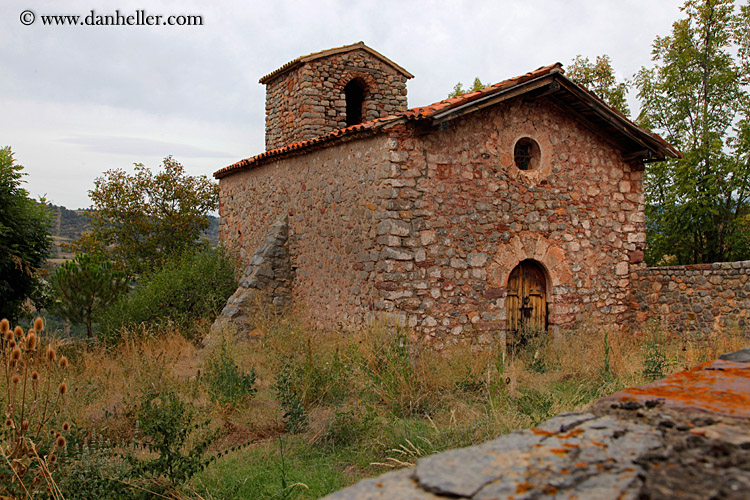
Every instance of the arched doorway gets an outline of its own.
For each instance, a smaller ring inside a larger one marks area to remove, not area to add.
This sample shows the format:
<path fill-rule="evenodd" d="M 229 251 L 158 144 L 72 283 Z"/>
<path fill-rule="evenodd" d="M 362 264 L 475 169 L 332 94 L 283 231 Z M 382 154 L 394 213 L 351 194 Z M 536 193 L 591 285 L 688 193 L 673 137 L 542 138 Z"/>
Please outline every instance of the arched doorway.
<path fill-rule="evenodd" d="M 511 272 L 508 281 L 506 304 L 506 330 L 510 333 L 529 330 L 547 330 L 547 312 L 546 279 L 544 270 L 539 262 L 529 259 L 521 262 Z"/>

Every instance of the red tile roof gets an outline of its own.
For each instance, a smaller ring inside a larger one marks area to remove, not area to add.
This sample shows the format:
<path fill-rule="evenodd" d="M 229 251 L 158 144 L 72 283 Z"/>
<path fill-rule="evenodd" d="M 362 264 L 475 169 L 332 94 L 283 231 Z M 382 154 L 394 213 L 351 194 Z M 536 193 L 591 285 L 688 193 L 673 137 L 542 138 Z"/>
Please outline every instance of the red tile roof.
<path fill-rule="evenodd" d="M 216 171 L 213 176 L 218 179 L 237 171 L 255 167 L 278 158 L 304 153 L 339 142 L 377 133 L 395 122 L 417 121 L 429 119 L 438 119 L 476 105 L 477 107 L 489 99 L 499 98 L 507 91 L 511 91 L 524 84 L 531 84 L 536 80 L 545 79 L 556 74 L 564 74 L 561 63 L 556 63 L 484 88 L 480 90 L 466 93 L 425 106 L 412 108 L 402 112 L 333 131 L 319 136 L 267 151 L 250 158 L 245 159 Z M 605 113 L 615 116 L 621 128 L 633 131 L 659 149 L 662 155 L 672 157 L 680 157 L 680 153 L 660 137 L 637 126 L 621 114 L 608 106 L 594 94 L 578 86 L 568 79 L 563 77 L 566 82 L 580 90 Z"/>

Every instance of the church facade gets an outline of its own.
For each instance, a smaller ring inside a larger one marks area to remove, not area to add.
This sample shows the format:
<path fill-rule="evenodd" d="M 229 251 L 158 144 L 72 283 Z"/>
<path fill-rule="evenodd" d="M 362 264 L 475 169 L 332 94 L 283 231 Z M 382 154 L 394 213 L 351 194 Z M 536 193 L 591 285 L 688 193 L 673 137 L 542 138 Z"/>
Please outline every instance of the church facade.
<path fill-rule="evenodd" d="M 407 108 L 406 81 L 413 75 L 361 42 L 297 58 L 261 79 L 266 86 L 266 151 L 215 172 L 220 184 L 221 240 L 247 264 L 273 224 L 282 219 L 287 224 L 292 296 L 322 327 L 351 329 L 381 315 L 392 316 L 435 342 L 470 336 L 486 339 L 525 328 L 557 329 L 589 316 L 605 323 L 625 323 L 630 313 L 630 273 L 642 266 L 645 234 L 643 179 L 644 163 L 680 156 L 678 152 L 661 138 L 640 128 L 566 77 L 560 64 L 554 64 L 482 89 L 422 107 Z"/>

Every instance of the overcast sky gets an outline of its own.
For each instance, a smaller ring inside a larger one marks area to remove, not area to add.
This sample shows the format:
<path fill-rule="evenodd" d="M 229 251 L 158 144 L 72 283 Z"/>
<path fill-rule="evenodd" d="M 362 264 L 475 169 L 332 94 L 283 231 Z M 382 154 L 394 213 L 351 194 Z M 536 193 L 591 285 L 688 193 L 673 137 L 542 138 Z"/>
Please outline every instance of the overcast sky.
<path fill-rule="evenodd" d="M 257 79 L 300 55 L 362 41 L 416 75 L 407 85 L 410 108 L 444 99 L 458 80 L 469 85 L 477 75 L 485 83 L 494 83 L 558 61 L 566 65 L 578 54 L 590 57 L 609 54 L 620 77 L 631 77 L 642 65 L 650 65 L 653 38 L 670 34 L 672 23 L 680 17 L 681 0 L 474 0 L 427 1 L 391 0 L 267 1 L 192 1 L 2 0 L 0 7 L 0 146 L 11 145 L 17 162 L 25 166 L 27 188 L 35 198 L 46 195 L 48 201 L 75 209 L 90 206 L 88 195 L 95 179 L 108 169 L 130 169 L 133 163 L 143 163 L 155 169 L 166 155 L 173 155 L 192 174 L 211 175 L 215 170 L 263 151 L 265 90 Z M 141 8 L 148 15 L 202 15 L 203 26 L 44 26 L 42 15 L 89 15 L 93 8 L 95 15 L 134 14 Z M 36 20 L 28 26 L 20 22 L 23 11 L 32 10 Z"/>

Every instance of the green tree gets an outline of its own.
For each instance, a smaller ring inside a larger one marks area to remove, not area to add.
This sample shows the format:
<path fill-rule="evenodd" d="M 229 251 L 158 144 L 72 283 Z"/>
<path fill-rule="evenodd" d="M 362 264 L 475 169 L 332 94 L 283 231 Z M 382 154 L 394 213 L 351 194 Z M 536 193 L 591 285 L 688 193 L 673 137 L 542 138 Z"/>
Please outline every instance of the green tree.
<path fill-rule="evenodd" d="M 202 232 L 209 226 L 208 213 L 216 209 L 218 204 L 218 185 L 205 176 L 190 176 L 185 173 L 184 167 L 170 156 L 164 159 L 161 172 L 154 174 L 142 164 L 136 164 L 134 176 L 118 169 L 108 171 L 95 180 L 95 188 L 88 193 L 92 201 L 91 229 L 79 242 L 78 249 L 85 251 L 102 253 L 133 275 L 156 270 L 170 258 L 181 255 L 185 250 L 194 247 Z"/>
<path fill-rule="evenodd" d="M 38 301 L 41 296 L 41 288 L 40 271 L 52 249 L 52 242 L 49 235 L 50 225 L 50 217 L 45 208 L 44 203 L 38 203 L 30 198 L 27 191 L 21 187 L 24 167 L 16 164 L 11 149 L 6 147 L 0 150 L 0 317 L 15 322 L 23 312 L 27 299 Z"/>
<path fill-rule="evenodd" d="M 53 307 L 60 315 L 77 324 L 85 324 L 87 328 L 87 334 L 89 338 L 93 337 L 92 323 L 97 314 L 112 302 L 127 289 L 127 280 L 125 272 L 114 269 L 111 263 L 99 254 L 78 254 L 74 260 L 66 262 L 56 271 L 52 279 L 52 286 L 56 298 Z"/>
<path fill-rule="evenodd" d="M 588 57 L 577 55 L 566 71 L 567 76 L 575 82 L 585 87 L 593 92 L 607 104 L 626 116 L 630 116 L 630 111 L 626 99 L 630 84 L 629 80 L 617 81 L 610 57 L 606 55 L 597 56 L 595 62 L 591 62 Z"/>
<path fill-rule="evenodd" d="M 475 77 L 474 81 L 470 89 L 464 89 L 462 83 L 458 82 L 454 87 L 452 92 L 448 96 L 449 98 L 456 97 L 465 93 L 470 92 L 481 90 L 488 85 L 483 84 L 479 78 Z"/>
<path fill-rule="evenodd" d="M 748 223 L 750 187 L 750 124 L 750 100 L 747 89 L 750 82 L 750 4 L 736 9 L 734 0 L 688 0 L 681 9 L 686 17 L 675 22 L 670 36 L 656 38 L 653 47 L 654 68 L 641 68 L 635 80 L 642 106 L 639 123 L 657 130 L 682 151 L 684 158 L 648 165 L 645 184 L 648 224 L 648 262 L 680 264 L 750 259 L 750 233 Z"/>

